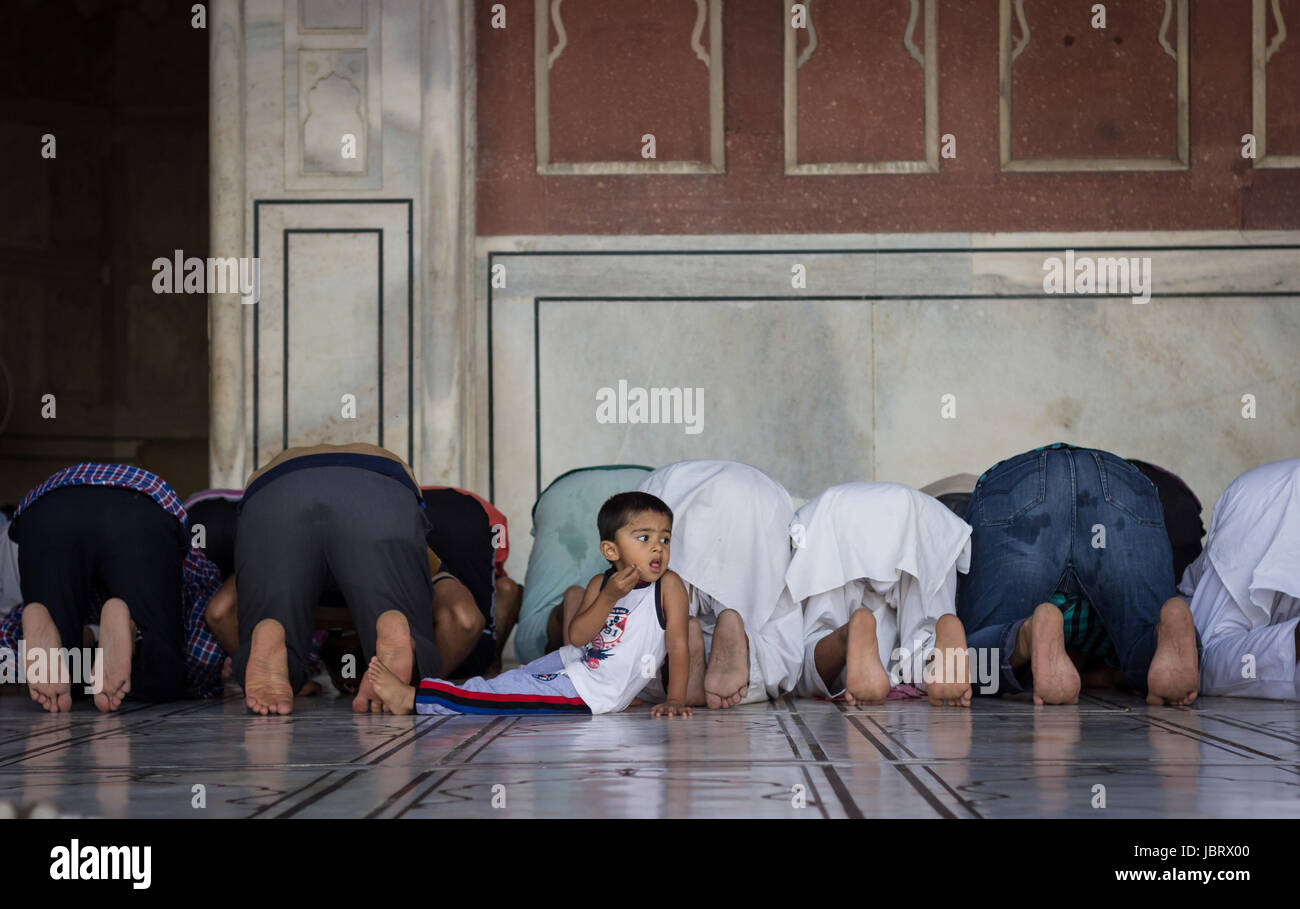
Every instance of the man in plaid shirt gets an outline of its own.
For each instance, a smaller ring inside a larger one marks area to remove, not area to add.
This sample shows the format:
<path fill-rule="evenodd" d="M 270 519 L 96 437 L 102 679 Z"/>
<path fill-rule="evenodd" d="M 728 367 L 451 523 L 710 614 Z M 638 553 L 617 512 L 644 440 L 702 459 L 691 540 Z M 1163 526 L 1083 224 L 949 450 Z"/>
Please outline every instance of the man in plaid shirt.
<path fill-rule="evenodd" d="M 26 494 L 7 530 L 18 547 L 23 603 L 0 623 L 0 646 L 16 652 L 22 639 L 28 651 L 80 646 L 84 624 L 100 625 L 100 647 L 94 671 L 96 707 L 104 711 L 117 709 L 128 692 L 150 700 L 169 700 L 188 695 L 206 697 L 221 694 L 221 668 L 226 656 L 204 624 L 205 607 L 222 582 L 218 569 L 190 544 L 187 513 L 172 488 L 152 472 L 126 465 L 84 463 L 62 469 Z M 55 683 L 28 678 L 32 697 L 53 713 L 70 709 L 72 688 L 65 671 Z"/>

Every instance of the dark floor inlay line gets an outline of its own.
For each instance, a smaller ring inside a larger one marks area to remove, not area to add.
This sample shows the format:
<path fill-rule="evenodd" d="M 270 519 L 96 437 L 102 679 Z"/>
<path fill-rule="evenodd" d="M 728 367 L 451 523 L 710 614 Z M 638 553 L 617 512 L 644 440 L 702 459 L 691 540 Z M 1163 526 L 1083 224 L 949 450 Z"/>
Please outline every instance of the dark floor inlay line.
<path fill-rule="evenodd" d="M 300 802 L 291 806 L 276 816 L 276 819 L 291 818 L 299 812 L 339 789 L 348 782 L 357 777 L 363 771 L 356 770 L 342 776 L 329 786 L 318 789 L 315 793 Z"/>
<path fill-rule="evenodd" d="M 486 725 L 476 731 L 464 741 L 453 748 L 439 759 L 438 763 L 442 764 L 447 762 L 482 738 L 489 732 L 504 722 L 505 717 L 496 717 Z"/>
<path fill-rule="evenodd" d="M 1149 726 L 1161 729 L 1172 734 L 1187 737 L 1232 753 L 1236 752 L 1237 756 L 1248 757 L 1244 752 L 1280 762 L 1286 759 L 1190 726 L 1186 726 L 1170 718 L 1135 711 L 1095 695 L 1084 695 L 1091 699 L 1111 707 Z M 1210 715 L 1197 711 L 1199 715 L 1206 716 Z M 1185 710 L 1189 708 L 1170 708 Z"/>
<path fill-rule="evenodd" d="M 1252 731 L 1294 745 L 1300 745 L 1300 739 L 1273 729 L 1233 717 L 1229 717 L 1218 714 L 1205 713 L 1200 714 L 1208 719 L 1248 731 Z"/>
<path fill-rule="evenodd" d="M 871 743 L 932 807 L 943 818 L 955 818 L 956 816 L 916 775 L 911 768 L 901 763 L 889 748 L 881 741 L 855 716 L 849 714 L 843 705 L 836 702 L 837 707 L 848 722 L 852 725 Z"/>
<path fill-rule="evenodd" d="M 972 816 L 978 819 L 984 819 L 984 816 L 975 808 L 974 804 L 951 785 L 935 770 L 933 766 L 926 765 L 924 769 L 964 808 L 972 814 Z"/>
<path fill-rule="evenodd" d="M 914 759 L 918 757 L 906 744 L 891 733 L 890 730 L 880 723 L 878 717 L 874 715 L 868 715 L 868 718 L 883 736 L 908 755 L 909 758 Z"/>
<path fill-rule="evenodd" d="M 524 718 L 520 716 L 508 717 L 508 722 L 490 738 L 485 738 L 481 745 L 465 758 L 464 763 L 469 763 L 494 741 L 506 733 Z M 463 744 L 468 745 L 480 736 L 477 734 Z M 454 749 L 445 757 L 449 757 L 458 749 Z M 487 726 L 482 732 L 487 732 L 492 726 Z"/>
<path fill-rule="evenodd" d="M 824 762 L 823 771 L 831 787 L 849 818 L 861 819 L 864 815 L 857 805 L 837 769 L 830 763 L 823 749 L 795 705 L 791 704 L 791 717 L 799 728 L 807 743 L 814 760 Z"/>
<path fill-rule="evenodd" d="M 365 818 L 370 819 L 378 817 L 391 808 L 394 804 L 422 782 L 438 770 L 428 769 L 419 773 L 395 792 L 390 795 L 377 807 L 366 814 Z"/>
<path fill-rule="evenodd" d="M 403 733 L 399 736 L 384 743 L 381 747 L 399 742 L 390 749 L 367 763 L 371 765 L 378 765 L 393 755 L 403 750 L 425 735 L 433 731 L 450 720 L 450 717 L 443 717 L 433 722 L 427 722 Z M 372 749 L 357 759 L 359 761 L 377 749 Z"/>
<path fill-rule="evenodd" d="M 814 782 L 808 766 L 805 763 L 801 768 L 808 786 L 808 790 L 812 797 L 821 814 L 824 819 L 829 819 L 829 814 L 827 809 Z"/>
<path fill-rule="evenodd" d="M 450 777 L 456 773 L 457 769 L 452 769 L 443 775 L 430 786 L 408 802 L 401 810 L 396 813 L 395 818 L 401 818 L 447 781 Z"/>
<path fill-rule="evenodd" d="M 100 740 L 157 726 L 162 725 L 162 720 L 156 716 L 136 725 L 119 728 L 102 729 L 83 735 L 71 737 L 58 742 L 54 742 L 11 755 L 0 761 L 0 768 L 23 762 L 32 757 L 38 757 L 57 752 L 74 745 L 79 745 L 85 742 Z"/>
<path fill-rule="evenodd" d="M 803 758 L 793 737 L 790 733 L 785 723 L 785 718 L 778 715 L 777 720 L 782 733 L 786 739 L 796 760 L 802 760 Z"/>
<path fill-rule="evenodd" d="M 304 792 L 335 773 L 335 771 L 331 770 L 324 773 L 295 790 L 283 794 L 277 799 L 270 803 L 259 808 L 248 816 L 249 819 L 261 816 L 286 800 L 291 798 Z"/>

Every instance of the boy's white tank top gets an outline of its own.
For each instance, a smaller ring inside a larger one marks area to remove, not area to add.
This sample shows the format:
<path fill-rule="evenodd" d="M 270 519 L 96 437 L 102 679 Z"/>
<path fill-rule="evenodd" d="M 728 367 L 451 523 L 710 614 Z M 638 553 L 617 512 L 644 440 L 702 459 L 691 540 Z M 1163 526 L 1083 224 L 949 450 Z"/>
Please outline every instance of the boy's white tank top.
<path fill-rule="evenodd" d="M 604 625 L 583 648 L 567 645 L 561 651 L 565 670 L 578 694 L 594 714 L 623 711 L 656 674 L 666 655 L 666 620 L 661 604 L 660 581 L 635 588 L 613 606 Z M 612 567 L 602 579 L 602 590 L 614 571 Z"/>

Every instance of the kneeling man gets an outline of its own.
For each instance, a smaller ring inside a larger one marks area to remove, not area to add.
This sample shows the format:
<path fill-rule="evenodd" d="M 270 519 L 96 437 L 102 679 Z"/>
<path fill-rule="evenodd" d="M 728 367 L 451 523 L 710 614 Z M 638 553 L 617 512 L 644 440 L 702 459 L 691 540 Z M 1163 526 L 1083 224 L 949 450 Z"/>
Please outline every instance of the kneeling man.
<path fill-rule="evenodd" d="M 1185 572 L 1180 591 L 1191 598 L 1191 610 L 1205 647 L 1200 689 L 1203 694 L 1292 700 L 1300 698 L 1300 676 L 1297 672 L 1297 655 L 1300 651 L 1300 458 L 1258 466 L 1234 480 L 1215 504 L 1206 549 Z"/>
<path fill-rule="evenodd" d="M 970 707 L 971 688 L 965 634 L 954 612 L 958 571 L 967 572 L 970 564 L 970 527 L 935 498 L 903 485 L 884 482 L 854 482 L 830 488 L 798 510 L 790 530 L 795 551 L 785 578 L 792 596 L 803 605 L 804 664 L 798 691 L 801 696 L 844 697 L 850 704 L 883 703 L 894 684 L 906 684 L 926 692 L 931 704 Z"/>

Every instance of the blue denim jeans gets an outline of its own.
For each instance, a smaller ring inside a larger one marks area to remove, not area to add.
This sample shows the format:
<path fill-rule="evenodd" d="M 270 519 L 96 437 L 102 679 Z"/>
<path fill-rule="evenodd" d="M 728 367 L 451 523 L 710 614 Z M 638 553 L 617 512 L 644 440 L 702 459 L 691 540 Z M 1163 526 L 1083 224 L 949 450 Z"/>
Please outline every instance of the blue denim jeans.
<path fill-rule="evenodd" d="M 973 528 L 970 572 L 959 590 L 957 609 L 972 648 L 997 648 L 1001 693 L 1030 689 L 1032 666 L 1013 672 L 1011 658 L 1018 631 L 1037 606 L 1059 592 L 1087 597 L 1114 645 L 1125 679 L 1136 691 L 1146 693 L 1148 669 L 1156 647 L 1156 629 L 1163 603 L 1176 594 L 1171 549 L 1156 488 L 1135 466 L 1109 452 L 1058 445 L 1028 452 L 997 464 L 980 478 L 964 517 Z"/>

